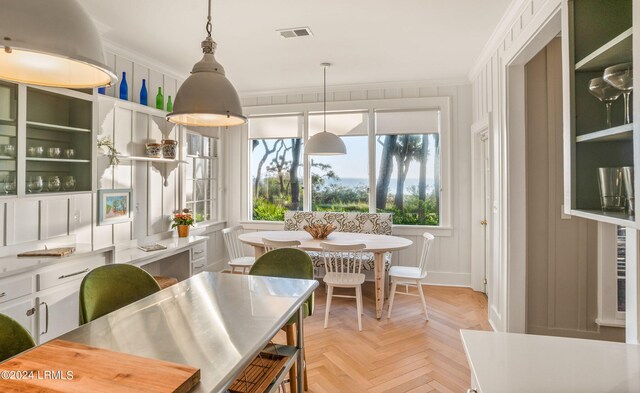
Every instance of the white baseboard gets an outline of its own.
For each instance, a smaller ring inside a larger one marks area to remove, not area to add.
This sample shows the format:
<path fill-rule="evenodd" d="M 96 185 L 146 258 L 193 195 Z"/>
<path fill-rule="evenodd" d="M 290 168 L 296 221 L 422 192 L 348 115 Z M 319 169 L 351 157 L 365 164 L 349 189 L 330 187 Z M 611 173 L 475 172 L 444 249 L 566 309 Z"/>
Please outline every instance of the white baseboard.
<path fill-rule="evenodd" d="M 425 280 L 422 282 L 429 285 L 446 286 L 471 287 L 471 273 L 440 272 L 429 272 Z"/>

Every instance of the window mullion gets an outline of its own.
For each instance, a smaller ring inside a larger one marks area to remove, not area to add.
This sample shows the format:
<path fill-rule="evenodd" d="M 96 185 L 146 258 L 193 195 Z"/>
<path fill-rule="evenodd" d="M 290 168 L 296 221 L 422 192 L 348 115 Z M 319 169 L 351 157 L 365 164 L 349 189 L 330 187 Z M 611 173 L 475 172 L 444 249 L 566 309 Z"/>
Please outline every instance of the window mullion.
<path fill-rule="evenodd" d="M 369 179 L 369 213 L 376 213 L 376 205 L 375 207 L 376 199 L 376 156 L 375 113 L 372 107 L 368 112 L 368 147 L 369 171 L 368 175 Z"/>

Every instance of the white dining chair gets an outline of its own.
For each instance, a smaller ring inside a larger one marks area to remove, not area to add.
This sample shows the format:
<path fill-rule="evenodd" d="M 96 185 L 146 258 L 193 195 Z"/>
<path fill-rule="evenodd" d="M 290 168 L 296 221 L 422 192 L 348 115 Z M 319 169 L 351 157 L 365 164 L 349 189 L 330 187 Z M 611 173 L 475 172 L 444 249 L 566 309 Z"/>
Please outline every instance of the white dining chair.
<path fill-rule="evenodd" d="M 362 284 L 365 279 L 365 275 L 361 273 L 363 252 L 366 244 L 336 244 L 324 242 L 319 244 L 322 249 L 322 257 L 324 261 L 326 272 L 323 280 L 327 288 L 326 310 L 324 324 L 324 328 L 327 328 L 332 297 L 355 298 L 358 321 L 358 330 L 362 331 L 362 317 L 363 312 L 362 291 Z M 333 289 L 336 288 L 355 288 L 355 296 L 347 295 L 333 295 Z"/>
<path fill-rule="evenodd" d="M 224 240 L 229 256 L 229 265 L 231 269 L 231 273 L 235 273 L 237 269 L 240 270 L 242 274 L 248 273 L 255 261 L 255 257 L 247 256 L 244 255 L 244 249 L 242 244 L 239 239 L 239 236 L 243 229 L 242 225 L 232 227 L 223 229 L 222 231 Z"/>
<path fill-rule="evenodd" d="M 396 293 L 404 295 L 419 296 L 421 299 L 425 315 L 427 320 L 429 319 L 426 302 L 424 295 L 421 281 L 427 276 L 427 267 L 429 262 L 434 239 L 433 235 L 425 232 L 423 235 L 423 245 L 418 267 L 402 266 L 392 266 L 389 271 L 389 275 L 391 282 L 391 286 L 388 313 L 388 318 L 390 318 L 394 300 Z M 418 290 L 418 294 L 413 294 L 408 291 L 409 286 L 415 286 Z M 405 285 L 405 291 L 396 291 L 398 284 Z"/>
<path fill-rule="evenodd" d="M 265 253 L 276 249 L 285 248 L 294 248 L 300 246 L 301 242 L 298 240 L 276 240 L 264 238 L 262 240 L 264 248 Z"/>

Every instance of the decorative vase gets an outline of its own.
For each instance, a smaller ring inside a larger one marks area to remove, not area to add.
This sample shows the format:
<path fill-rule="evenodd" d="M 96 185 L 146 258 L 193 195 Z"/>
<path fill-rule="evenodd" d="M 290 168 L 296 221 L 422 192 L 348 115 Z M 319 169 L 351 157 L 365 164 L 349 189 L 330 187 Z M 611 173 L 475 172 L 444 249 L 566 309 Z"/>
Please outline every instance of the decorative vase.
<path fill-rule="evenodd" d="M 156 96 L 156 108 L 162 110 L 164 110 L 164 98 L 162 92 L 162 87 L 158 87 L 158 92 Z"/>
<path fill-rule="evenodd" d="M 126 78 L 126 72 L 122 72 L 122 79 L 120 84 L 119 97 L 120 99 L 124 100 L 128 100 L 128 86 Z"/>
<path fill-rule="evenodd" d="M 148 105 L 148 94 L 146 86 L 146 80 L 144 79 L 142 79 L 142 86 L 140 92 L 140 104 L 143 105 Z"/>
<path fill-rule="evenodd" d="M 189 225 L 179 225 L 177 226 L 178 232 L 178 236 L 181 237 L 188 237 L 189 235 Z"/>
<path fill-rule="evenodd" d="M 172 112 L 173 110 L 173 106 L 171 98 L 171 96 L 168 96 L 166 108 L 167 112 Z"/>

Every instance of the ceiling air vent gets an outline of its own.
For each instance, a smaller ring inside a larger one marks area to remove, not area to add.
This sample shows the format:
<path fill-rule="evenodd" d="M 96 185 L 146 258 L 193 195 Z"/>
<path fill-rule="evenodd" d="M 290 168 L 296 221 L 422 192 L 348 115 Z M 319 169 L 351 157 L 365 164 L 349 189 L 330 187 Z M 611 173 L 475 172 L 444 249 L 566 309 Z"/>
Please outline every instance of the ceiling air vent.
<path fill-rule="evenodd" d="M 313 34 L 310 29 L 309 27 L 301 27 L 297 28 L 292 28 L 282 29 L 276 30 L 280 35 L 283 38 L 289 38 L 304 37 L 313 36 Z"/>

